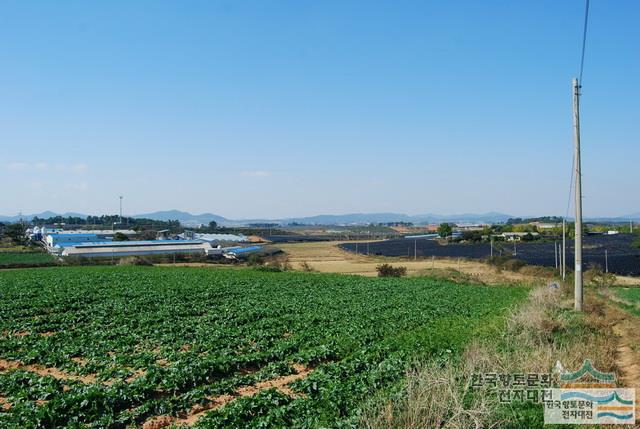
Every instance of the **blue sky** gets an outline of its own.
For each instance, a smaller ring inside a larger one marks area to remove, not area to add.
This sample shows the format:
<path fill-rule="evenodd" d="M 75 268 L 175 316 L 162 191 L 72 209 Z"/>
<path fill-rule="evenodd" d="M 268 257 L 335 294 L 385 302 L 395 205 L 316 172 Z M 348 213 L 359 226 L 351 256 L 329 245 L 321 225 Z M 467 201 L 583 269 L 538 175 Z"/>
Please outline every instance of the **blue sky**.
<path fill-rule="evenodd" d="M 213 212 L 232 218 L 301 216 L 322 213 L 393 211 L 414 214 L 501 211 L 516 215 L 562 214 L 566 211 L 572 151 L 571 78 L 578 73 L 584 1 L 297 1 L 188 1 L 30 2 L 6 0 L 0 3 L 0 178 L 0 215 L 46 210 L 94 213 L 117 212 L 119 194 L 125 195 L 125 212 L 134 213 L 173 208 L 197 212 Z M 636 124 L 640 114 L 638 87 L 632 80 L 640 74 L 640 2 L 592 0 L 582 103 L 585 216 L 622 215 L 640 211 L 637 194 L 639 152 Z"/>

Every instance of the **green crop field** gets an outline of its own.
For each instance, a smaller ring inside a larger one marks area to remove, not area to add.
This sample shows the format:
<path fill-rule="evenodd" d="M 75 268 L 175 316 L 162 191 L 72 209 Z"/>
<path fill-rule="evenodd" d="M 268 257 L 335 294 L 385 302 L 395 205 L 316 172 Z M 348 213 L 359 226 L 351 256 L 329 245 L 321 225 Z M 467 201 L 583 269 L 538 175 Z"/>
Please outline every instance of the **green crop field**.
<path fill-rule="evenodd" d="M 34 265 L 49 264 L 54 262 L 53 257 L 47 253 L 41 252 L 0 252 L 0 267 L 7 266 Z"/>
<path fill-rule="evenodd" d="M 615 289 L 618 296 L 625 302 L 620 304 L 624 308 L 634 314 L 640 316 L 640 288 L 636 287 L 632 287 L 630 288 L 617 288 Z"/>
<path fill-rule="evenodd" d="M 419 278 L 392 279 L 301 273 L 270 273 L 253 270 L 159 267 L 62 267 L 0 271 L 0 428 L 70 427 L 153 427 L 188 425 L 203 428 L 276 427 L 356 427 L 360 407 L 375 394 L 396 387 L 415 358 L 442 360 L 454 358 L 472 337 L 494 331 L 500 325 L 504 311 L 526 296 L 527 289 L 453 284 L 442 280 Z"/>

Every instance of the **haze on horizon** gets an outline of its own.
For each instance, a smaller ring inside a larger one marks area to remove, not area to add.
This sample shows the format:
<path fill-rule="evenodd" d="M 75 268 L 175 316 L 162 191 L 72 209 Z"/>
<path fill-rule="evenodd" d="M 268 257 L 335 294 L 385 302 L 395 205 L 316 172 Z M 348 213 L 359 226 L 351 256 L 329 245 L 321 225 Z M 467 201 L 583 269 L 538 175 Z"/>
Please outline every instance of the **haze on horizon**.
<path fill-rule="evenodd" d="M 572 153 L 571 80 L 578 71 L 584 1 L 488 2 L 462 1 L 350 2 L 149 2 L 2 2 L 0 62 L 0 215 L 47 211 L 98 214 L 118 212 L 118 195 L 125 195 L 125 214 L 135 214 L 170 209 L 219 214 L 228 218 L 280 218 L 327 214 L 380 212 L 445 214 L 499 212 L 515 215 L 564 215 L 567 204 Z M 636 190 L 640 177 L 636 123 L 640 113 L 638 88 L 632 79 L 639 75 L 640 3 L 628 0 L 616 2 L 593 1 L 591 7 L 581 115 L 582 121 L 584 213 L 585 217 L 626 215 L 640 212 Z"/>

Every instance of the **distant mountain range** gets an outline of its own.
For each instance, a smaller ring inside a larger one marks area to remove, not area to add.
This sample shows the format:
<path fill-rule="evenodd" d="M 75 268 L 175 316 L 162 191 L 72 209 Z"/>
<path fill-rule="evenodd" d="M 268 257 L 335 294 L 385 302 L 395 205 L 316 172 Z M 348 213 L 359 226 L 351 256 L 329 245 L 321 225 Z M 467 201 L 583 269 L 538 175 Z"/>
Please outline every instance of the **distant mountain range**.
<path fill-rule="evenodd" d="M 135 218 L 144 218 L 163 221 L 172 220 L 178 220 L 185 225 L 194 226 L 214 221 L 220 225 L 229 226 L 239 226 L 260 223 L 275 223 L 284 225 L 293 223 L 311 225 L 355 225 L 373 223 L 404 222 L 411 222 L 417 224 L 448 222 L 461 223 L 496 223 L 505 222 L 514 216 L 502 213 L 492 212 L 481 214 L 471 214 L 445 215 L 431 214 L 411 215 L 396 213 L 357 213 L 338 215 L 320 215 L 305 217 L 274 219 L 251 219 L 233 220 L 212 213 L 194 214 L 177 210 L 168 210 L 142 214 L 131 216 Z M 640 212 L 631 215 L 622 217 L 611 217 L 589 218 L 584 220 L 603 222 L 627 222 L 632 219 L 635 223 L 640 221 Z M 34 217 L 47 218 L 59 215 L 65 217 L 88 217 L 84 214 L 69 212 L 60 214 L 49 211 L 40 213 L 21 216 L 26 220 L 30 220 Z M 20 216 L 0 216 L 0 222 L 15 222 L 20 220 Z"/>

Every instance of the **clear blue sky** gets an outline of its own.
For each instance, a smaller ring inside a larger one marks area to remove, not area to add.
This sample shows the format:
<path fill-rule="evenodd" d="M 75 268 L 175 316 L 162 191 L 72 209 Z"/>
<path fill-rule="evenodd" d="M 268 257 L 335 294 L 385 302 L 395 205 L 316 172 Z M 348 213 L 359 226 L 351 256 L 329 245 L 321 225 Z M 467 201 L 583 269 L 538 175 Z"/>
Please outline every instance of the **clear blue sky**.
<path fill-rule="evenodd" d="M 566 208 L 572 151 L 571 116 L 571 78 L 578 72 L 584 2 L 580 0 L 510 1 L 111 1 L 4 1 L 0 2 L 0 215 L 47 210 L 93 213 L 117 212 L 119 194 L 124 194 L 127 214 L 173 208 L 197 212 L 213 212 L 232 218 L 298 216 L 325 213 L 392 211 L 412 214 L 501 211 L 516 215 L 563 214 Z M 637 136 L 640 63 L 640 2 L 592 0 L 582 102 L 585 216 L 622 215 L 640 211 L 638 194 L 640 147 Z"/>

